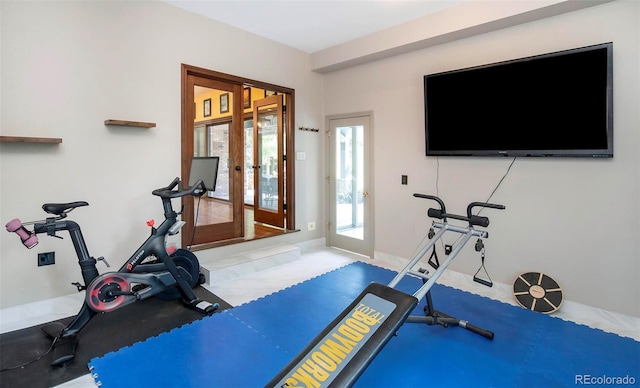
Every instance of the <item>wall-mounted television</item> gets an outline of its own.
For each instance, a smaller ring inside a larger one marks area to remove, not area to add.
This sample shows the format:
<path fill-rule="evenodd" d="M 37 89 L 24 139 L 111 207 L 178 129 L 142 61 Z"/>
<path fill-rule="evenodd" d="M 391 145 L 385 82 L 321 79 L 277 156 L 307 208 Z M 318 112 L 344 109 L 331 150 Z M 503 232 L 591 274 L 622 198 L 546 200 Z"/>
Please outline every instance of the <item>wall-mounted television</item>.
<path fill-rule="evenodd" d="M 613 158 L 613 103 L 612 42 L 594 45 L 474 67 L 426 75 L 424 82 L 426 156 L 596 157 Z"/>

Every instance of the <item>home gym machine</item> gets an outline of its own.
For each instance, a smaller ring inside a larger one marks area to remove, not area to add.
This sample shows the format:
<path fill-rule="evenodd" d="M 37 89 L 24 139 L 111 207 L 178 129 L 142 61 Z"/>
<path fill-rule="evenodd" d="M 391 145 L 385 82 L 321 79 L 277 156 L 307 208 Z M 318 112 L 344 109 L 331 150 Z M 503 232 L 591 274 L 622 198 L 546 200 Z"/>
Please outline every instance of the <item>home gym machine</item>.
<path fill-rule="evenodd" d="M 270 387 L 314 386 L 319 387 L 347 387 L 352 386 L 390 339 L 394 336 L 401 325 L 405 322 L 423 322 L 428 324 L 455 325 L 465 328 L 488 339 L 493 339 L 494 334 L 490 331 L 437 311 L 433 307 L 431 299 L 430 289 L 470 239 L 477 237 L 476 249 L 483 247 L 480 239 L 488 238 L 488 233 L 475 227 L 487 227 L 490 220 L 486 217 L 472 214 L 473 208 L 478 207 L 498 209 L 506 209 L 503 205 L 480 202 L 473 202 L 468 205 L 466 215 L 459 215 L 447 213 L 444 203 L 439 197 L 414 193 L 414 197 L 433 200 L 438 203 L 439 209 L 429 208 L 427 215 L 440 221 L 433 221 L 429 235 L 430 240 L 391 281 L 387 286 L 373 281 L 366 289 L 282 370 L 265 386 Z M 425 269 L 415 269 L 419 261 L 449 232 L 461 234 L 461 239 L 454 246 L 446 259 L 430 277 Z M 422 279 L 422 284 L 411 296 L 395 288 L 406 275 Z M 425 316 L 409 316 L 421 299 L 426 297 Z M 467 226 L 457 226 L 449 223 L 449 218 L 465 222 Z M 431 232 L 438 228 L 437 234 Z"/>
<path fill-rule="evenodd" d="M 197 180 L 192 186 L 182 189 L 179 178 L 175 178 L 168 186 L 154 190 L 152 194 L 161 198 L 164 210 L 165 220 L 156 229 L 152 220 L 147 222 L 151 229 L 151 234 L 117 272 L 109 272 L 99 275 L 96 265 L 98 259 L 110 267 L 103 257 L 96 259 L 90 256 L 79 225 L 75 222 L 66 219 L 68 213 L 79 207 L 88 206 L 87 202 L 81 201 L 66 203 L 48 203 L 41 206 L 46 213 L 53 215 L 45 220 L 23 223 L 17 218 L 6 224 L 7 231 L 17 233 L 27 248 L 33 248 L 38 242 L 37 234 L 45 233 L 49 236 L 60 238 L 56 233 L 62 231 L 68 231 L 75 249 L 84 282 L 84 285 L 74 283 L 79 292 L 85 290 L 85 300 L 79 312 L 68 326 L 54 324 L 42 329 L 53 338 L 53 360 L 51 365 L 62 365 L 74 358 L 78 334 L 95 314 L 110 312 L 136 302 L 154 296 L 163 300 L 182 299 L 184 305 L 205 314 L 210 314 L 216 311 L 220 305 L 199 299 L 191 289 L 204 282 L 197 257 L 190 251 L 181 248 L 169 253 L 166 244 L 168 236 L 177 234 L 185 223 L 177 219 L 179 213 L 174 211 L 171 200 L 189 195 L 201 196 L 208 190 L 202 180 Z M 29 231 L 24 225 L 33 225 L 33 232 Z"/>

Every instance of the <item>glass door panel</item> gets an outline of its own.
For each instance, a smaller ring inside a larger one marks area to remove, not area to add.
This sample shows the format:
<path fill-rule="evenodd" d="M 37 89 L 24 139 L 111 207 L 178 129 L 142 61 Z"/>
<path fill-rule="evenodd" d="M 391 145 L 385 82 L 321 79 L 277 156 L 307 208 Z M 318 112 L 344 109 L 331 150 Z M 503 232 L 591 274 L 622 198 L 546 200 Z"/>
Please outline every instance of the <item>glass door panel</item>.
<path fill-rule="evenodd" d="M 260 175 L 258 191 L 259 205 L 260 208 L 271 210 L 277 210 L 277 201 L 278 195 L 277 190 L 278 168 L 278 159 L 277 146 L 278 142 L 277 119 L 277 115 L 270 113 L 261 113 L 259 116 L 257 141 L 258 163 L 258 171 Z"/>
<path fill-rule="evenodd" d="M 254 187 L 253 150 L 253 120 L 245 120 L 244 123 L 245 148 L 244 149 L 245 164 L 244 173 L 244 201 L 246 205 L 254 205 L 254 197 L 255 191 Z"/>
<path fill-rule="evenodd" d="M 206 126 L 202 124 L 198 124 L 198 125 L 194 127 L 194 157 L 203 157 L 207 156 L 207 137 Z"/>
<path fill-rule="evenodd" d="M 336 146 L 336 191 L 335 196 L 337 200 L 336 207 L 337 211 L 336 224 L 336 233 L 358 239 L 363 240 L 363 211 L 364 193 L 363 158 L 363 125 L 356 126 L 337 127 Z"/>
<path fill-rule="evenodd" d="M 228 122 L 223 124 L 213 125 L 207 125 L 208 133 L 208 145 L 207 156 L 219 156 L 219 166 L 217 182 L 215 191 L 208 192 L 210 197 L 228 201 L 232 201 L 232 194 L 230 190 L 230 169 L 229 162 L 230 158 L 229 149 L 230 142 L 229 138 L 230 126 Z"/>

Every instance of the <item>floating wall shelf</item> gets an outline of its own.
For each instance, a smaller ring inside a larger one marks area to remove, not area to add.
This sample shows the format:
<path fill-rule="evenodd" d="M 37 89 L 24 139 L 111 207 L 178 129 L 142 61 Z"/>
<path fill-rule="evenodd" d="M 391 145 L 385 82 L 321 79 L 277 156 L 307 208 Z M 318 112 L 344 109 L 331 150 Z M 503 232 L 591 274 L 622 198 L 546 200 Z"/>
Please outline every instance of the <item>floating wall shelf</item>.
<path fill-rule="evenodd" d="M 0 136 L 0 142 L 10 142 L 33 143 L 38 143 L 57 144 L 62 143 L 62 138 L 54 138 L 34 137 L 30 137 L 8 136 Z"/>
<path fill-rule="evenodd" d="M 141 127 L 145 128 L 149 128 L 156 127 L 156 123 L 140 122 L 133 121 L 119 120 L 118 120 L 109 119 L 104 121 L 104 125 L 120 126 Z"/>

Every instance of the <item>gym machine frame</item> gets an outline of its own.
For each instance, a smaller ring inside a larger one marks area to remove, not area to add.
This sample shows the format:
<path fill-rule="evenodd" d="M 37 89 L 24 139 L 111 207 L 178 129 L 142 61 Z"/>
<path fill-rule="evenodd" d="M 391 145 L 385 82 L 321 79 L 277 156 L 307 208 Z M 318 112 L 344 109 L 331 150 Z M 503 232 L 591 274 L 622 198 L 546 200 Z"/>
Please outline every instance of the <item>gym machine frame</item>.
<path fill-rule="evenodd" d="M 471 214 L 474 207 L 485 207 L 497 209 L 505 209 L 504 205 L 499 205 L 481 202 L 473 202 L 468 205 L 466 216 L 447 213 L 443 202 L 439 197 L 415 193 L 414 197 L 434 200 L 440 205 L 440 209 L 428 209 L 428 216 L 442 221 L 434 221 L 429 235 L 430 241 L 420 251 L 391 281 L 387 286 L 373 281 L 291 361 L 265 387 L 311 386 L 322 387 L 351 387 L 372 361 L 405 322 L 424 322 L 431 325 L 437 323 L 444 326 L 454 324 L 490 339 L 494 336 L 493 332 L 479 327 L 462 320 L 434 310 L 431 298 L 430 289 L 470 239 L 474 237 L 483 238 L 489 237 L 487 231 L 477 230 L 473 226 L 487 227 L 490 220 L 486 217 Z M 456 244 L 443 264 L 438 266 L 434 274 L 429 277 L 425 270 L 417 270 L 412 269 L 425 255 L 447 232 L 455 232 L 462 235 L 462 240 Z M 411 275 L 424 280 L 422 285 L 412 296 L 395 288 L 406 275 Z M 422 298 L 426 298 L 425 316 L 409 316 Z M 468 222 L 468 226 L 464 227 L 449 224 L 448 219 L 454 219 Z M 319 356 L 324 362 L 326 369 L 314 361 Z M 342 336 L 348 329 L 351 333 L 350 340 Z M 476 249 L 483 246 L 480 240 L 476 245 Z M 431 230 L 440 229 L 432 236 Z"/>
<path fill-rule="evenodd" d="M 428 325 L 439 324 L 446 327 L 450 324 L 457 325 L 492 340 L 495 334 L 488 330 L 481 328 L 466 321 L 441 312 L 434 309 L 431 294 L 431 288 L 449 265 L 471 238 L 476 237 L 480 239 L 489 237 L 487 231 L 474 229 L 474 226 L 488 227 L 489 223 L 489 218 L 472 214 L 472 208 L 477 207 L 485 207 L 497 209 L 506 209 L 503 205 L 480 202 L 473 202 L 468 205 L 466 217 L 447 213 L 443 202 L 439 197 L 423 194 L 413 194 L 418 198 L 430 199 L 438 202 L 440 209 L 429 208 L 427 213 L 429 217 L 442 220 L 442 222 L 432 222 L 432 229 L 440 229 L 429 242 L 387 286 L 394 288 L 407 273 L 422 279 L 424 284 L 412 295 L 419 300 L 425 297 L 426 304 L 424 308 L 425 316 L 409 316 L 406 321 L 410 323 L 427 323 Z M 429 276 L 425 270 L 421 269 L 417 271 L 413 269 L 416 265 L 435 245 L 448 231 L 462 234 L 462 240 L 455 245 L 442 265 L 438 265 L 433 275 Z M 448 218 L 469 222 L 467 227 L 462 227 L 449 224 Z M 491 284 L 481 280 L 482 284 L 489 285 Z"/>

